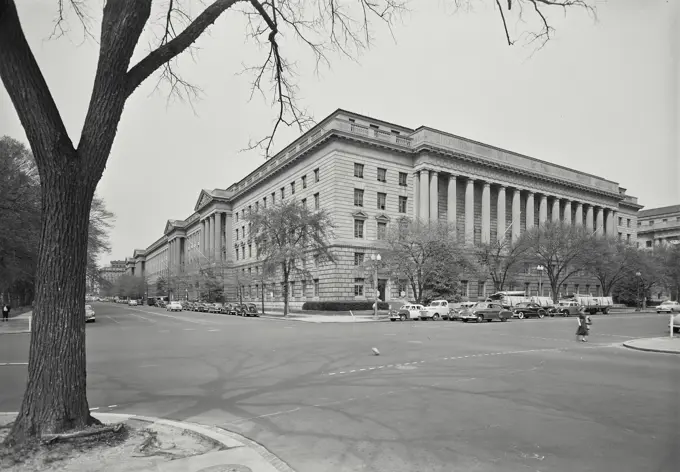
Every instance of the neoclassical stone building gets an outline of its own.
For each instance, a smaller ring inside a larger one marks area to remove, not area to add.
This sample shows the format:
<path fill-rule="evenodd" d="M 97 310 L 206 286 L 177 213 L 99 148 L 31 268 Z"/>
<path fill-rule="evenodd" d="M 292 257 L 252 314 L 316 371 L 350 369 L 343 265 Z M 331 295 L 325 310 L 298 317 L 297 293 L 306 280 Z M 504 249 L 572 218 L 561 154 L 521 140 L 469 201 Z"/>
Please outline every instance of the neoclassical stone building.
<path fill-rule="evenodd" d="M 638 221 L 638 246 L 649 248 L 664 244 L 680 244 L 680 205 L 669 206 L 649 209 L 640 211 Z"/>
<path fill-rule="evenodd" d="M 365 262 L 383 247 L 382 239 L 390 222 L 402 216 L 447 221 L 456 227 L 458 239 L 471 246 L 505 237 L 516 239 L 529 228 L 549 220 L 581 225 L 603 235 L 611 235 L 635 243 L 637 227 L 637 212 L 643 207 L 616 182 L 426 127 L 412 129 L 338 109 L 282 151 L 265 162 L 244 179 L 224 189 L 203 190 L 198 197 L 193 213 L 183 220 L 169 220 L 161 237 L 145 249 L 136 250 L 127 261 L 130 273 L 147 277 L 151 292 L 158 276 L 190 273 L 202 265 L 212 264 L 226 274 L 226 297 L 234 299 L 236 282 L 247 279 L 246 298 L 259 299 L 258 262 L 249 234 L 247 212 L 294 197 L 311 206 L 328 210 L 337 226 L 332 244 L 339 263 L 317 266 L 310 260 L 307 267 L 313 275 L 308 279 L 295 281 L 291 287 L 293 306 L 308 300 L 372 299 L 374 293 L 371 270 Z M 404 291 L 412 295 L 405 281 L 394 280 L 380 271 L 378 287 L 382 299 L 395 299 Z M 521 280 L 511 281 L 512 288 L 538 294 L 538 276 L 529 266 Z M 584 278 L 571 281 L 563 292 L 599 293 L 596 281 Z M 473 299 L 488 294 L 493 289 L 487 281 L 470 280 L 466 282 L 468 296 Z M 270 303 L 280 302 L 281 287 L 276 283 L 266 287 L 265 300 Z M 175 296 L 195 298 L 194 286 Z"/>

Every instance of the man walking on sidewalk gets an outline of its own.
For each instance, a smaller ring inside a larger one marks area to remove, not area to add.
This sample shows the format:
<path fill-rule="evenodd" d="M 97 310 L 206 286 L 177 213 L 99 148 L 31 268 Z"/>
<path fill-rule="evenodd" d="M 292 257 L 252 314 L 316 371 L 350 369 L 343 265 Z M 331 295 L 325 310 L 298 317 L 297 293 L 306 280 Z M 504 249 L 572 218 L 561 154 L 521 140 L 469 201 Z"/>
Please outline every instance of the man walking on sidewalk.
<path fill-rule="evenodd" d="M 11 307 L 9 304 L 5 304 L 4 306 L 3 304 L 2 315 L 2 321 L 4 322 L 8 321 L 9 314 Z"/>

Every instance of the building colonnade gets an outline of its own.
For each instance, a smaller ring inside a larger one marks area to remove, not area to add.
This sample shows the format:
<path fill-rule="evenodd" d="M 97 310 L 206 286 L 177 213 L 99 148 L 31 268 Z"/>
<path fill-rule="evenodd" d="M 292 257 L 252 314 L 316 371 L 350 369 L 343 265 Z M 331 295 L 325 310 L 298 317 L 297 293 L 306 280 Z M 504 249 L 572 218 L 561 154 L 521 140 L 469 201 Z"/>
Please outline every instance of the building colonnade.
<path fill-rule="evenodd" d="M 446 183 L 446 222 L 456 226 L 460 217 L 464 223 L 464 240 L 466 244 L 473 244 L 475 231 L 475 187 L 481 185 L 481 243 L 491 243 L 491 186 L 497 187 L 496 235 L 498 240 L 503 240 L 509 233 L 513 242 L 519 239 L 522 225 L 528 230 L 535 225 L 535 203 L 538 199 L 538 224 L 548 221 L 548 206 L 551 205 L 551 221 L 561 221 L 567 224 L 579 225 L 599 235 L 616 235 L 616 209 L 568 199 L 539 191 L 534 191 L 467 176 L 440 172 L 432 169 L 422 168 L 414 173 L 414 182 L 415 218 L 421 221 L 440 221 L 440 178 Z M 460 184 L 464 185 L 464 215 L 457 215 L 457 188 Z M 511 202 L 511 217 L 507 226 L 506 206 L 509 198 Z M 524 208 L 522 212 L 522 195 L 526 198 Z"/>

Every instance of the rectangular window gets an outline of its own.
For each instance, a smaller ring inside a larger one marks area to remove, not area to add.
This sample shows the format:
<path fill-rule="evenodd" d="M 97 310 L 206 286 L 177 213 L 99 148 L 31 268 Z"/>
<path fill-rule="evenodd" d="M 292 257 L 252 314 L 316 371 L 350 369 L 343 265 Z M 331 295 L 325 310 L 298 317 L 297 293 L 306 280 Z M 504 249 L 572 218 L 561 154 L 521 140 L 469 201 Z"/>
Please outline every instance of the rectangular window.
<path fill-rule="evenodd" d="M 384 193 L 379 193 L 381 192 L 377 193 L 377 209 L 381 210 L 385 210 L 386 208 L 386 196 L 388 196 Z"/>
<path fill-rule="evenodd" d="M 302 188 L 305 189 L 307 188 L 307 180 L 306 174 L 304 177 L 303 175 L 301 179 L 302 183 Z"/>
<path fill-rule="evenodd" d="M 320 287 L 319 283 L 319 279 L 314 279 L 313 283 L 314 285 L 313 292 L 313 296 L 315 297 L 319 297 L 319 293 L 320 293 L 319 289 Z"/>
<path fill-rule="evenodd" d="M 486 289 L 486 285 L 485 281 L 479 281 L 478 284 L 478 297 L 485 297 L 486 295 L 485 291 L 486 293 L 485 287 Z"/>
<path fill-rule="evenodd" d="M 275 203 L 275 192 L 272 192 L 271 195 L 271 202 L 273 206 Z"/>
<path fill-rule="evenodd" d="M 246 236 L 245 225 L 243 226 L 242 227 L 242 236 L 245 240 Z"/>
<path fill-rule="evenodd" d="M 377 180 L 380 182 L 386 182 L 386 171 L 388 171 L 384 168 L 378 168 L 377 171 Z"/>
<path fill-rule="evenodd" d="M 318 193 L 314 194 L 314 208 L 315 210 L 319 210 L 320 208 L 320 195 L 321 194 Z"/>
<path fill-rule="evenodd" d="M 306 208 L 307 206 L 307 199 L 305 198 L 306 199 L 302 199 L 301 202 L 303 207 Z"/>
<path fill-rule="evenodd" d="M 629 218 L 628 217 L 626 226 L 629 228 L 631 227 L 631 219 Z"/>
<path fill-rule="evenodd" d="M 364 190 L 362 189 L 354 189 L 354 206 L 361 207 L 363 207 L 363 202 Z"/>
<path fill-rule="evenodd" d="M 295 182 L 291 182 L 290 184 L 291 190 L 291 195 L 294 195 L 295 193 Z"/>
<path fill-rule="evenodd" d="M 618 226 L 622 226 L 623 224 L 623 219 L 622 217 L 618 217 Z"/>
<path fill-rule="evenodd" d="M 317 267 L 319 266 L 320 258 L 318 254 L 315 254 L 313 258 L 315 267 Z"/>
<path fill-rule="evenodd" d="M 267 206 L 267 198 L 266 195 L 263 199 L 263 208 L 265 208 L 266 210 Z"/>
<path fill-rule="evenodd" d="M 407 186 L 407 173 L 401 172 L 399 172 L 399 185 L 402 186 Z"/>
<path fill-rule="evenodd" d="M 235 251 L 236 260 L 238 261 L 239 259 L 239 251 L 238 246 Z"/>
<path fill-rule="evenodd" d="M 358 239 L 363 239 L 364 237 L 364 220 L 360 220 L 356 219 L 358 220 L 354 220 L 354 237 Z"/>
<path fill-rule="evenodd" d="M 383 240 L 386 238 L 387 228 L 387 223 L 383 222 L 378 222 L 377 225 L 377 239 L 379 240 Z"/>
<path fill-rule="evenodd" d="M 240 221 L 239 220 L 239 215 L 237 210 L 236 215 L 236 222 Z"/>
<path fill-rule="evenodd" d="M 242 219 L 245 218 L 245 209 L 242 209 L 241 213 L 241 217 Z"/>
<path fill-rule="evenodd" d="M 249 215 L 252 214 L 252 207 L 250 204 L 248 207 Z"/>
<path fill-rule="evenodd" d="M 363 296 L 364 292 L 364 279 L 362 278 L 355 278 L 354 281 L 354 295 L 357 296 Z"/>
<path fill-rule="evenodd" d="M 281 187 L 280 190 L 280 198 L 283 200 L 285 197 L 285 187 Z"/>
<path fill-rule="evenodd" d="M 248 257 L 252 257 L 252 244 L 248 244 Z M 250 273 L 250 268 L 249 271 Z"/>
<path fill-rule="evenodd" d="M 647 248 L 653 247 L 652 246 L 652 241 L 646 241 L 645 244 Z"/>
<path fill-rule="evenodd" d="M 398 209 L 399 213 L 406 213 L 407 209 L 407 197 L 405 196 L 399 196 L 399 207 Z"/>
<path fill-rule="evenodd" d="M 355 252 L 354 255 L 354 264 L 355 266 L 359 266 L 363 264 L 364 260 L 365 254 L 361 252 Z"/>
<path fill-rule="evenodd" d="M 579 284 L 574 284 L 574 292 L 578 295 L 580 293 L 579 290 Z"/>
<path fill-rule="evenodd" d="M 363 178 L 364 169 L 364 165 L 362 164 L 355 163 L 354 166 L 354 176 L 358 178 Z"/>
<path fill-rule="evenodd" d="M 461 280 L 461 286 L 464 296 L 469 297 L 469 284 L 467 280 Z"/>
<path fill-rule="evenodd" d="M 306 280 L 302 280 L 301 283 L 301 294 L 303 298 L 306 298 L 307 290 L 307 282 Z"/>
<path fill-rule="evenodd" d="M 590 285 L 588 284 L 585 285 L 586 294 L 590 295 L 591 294 L 590 291 Z"/>
<path fill-rule="evenodd" d="M 632 235 L 628 234 L 627 233 L 626 238 L 627 243 L 630 243 L 631 241 L 631 236 Z"/>
<path fill-rule="evenodd" d="M 621 232 L 618 232 L 618 239 L 621 240 L 622 240 L 623 236 Z"/>
<path fill-rule="evenodd" d="M 315 183 L 318 183 L 320 180 L 320 169 L 318 168 L 314 170 L 314 179 Z"/>
<path fill-rule="evenodd" d="M 238 242 L 239 238 L 239 229 L 236 229 L 236 239 Z"/>
<path fill-rule="evenodd" d="M 255 206 L 256 212 L 259 211 L 259 201 L 255 203 Z"/>

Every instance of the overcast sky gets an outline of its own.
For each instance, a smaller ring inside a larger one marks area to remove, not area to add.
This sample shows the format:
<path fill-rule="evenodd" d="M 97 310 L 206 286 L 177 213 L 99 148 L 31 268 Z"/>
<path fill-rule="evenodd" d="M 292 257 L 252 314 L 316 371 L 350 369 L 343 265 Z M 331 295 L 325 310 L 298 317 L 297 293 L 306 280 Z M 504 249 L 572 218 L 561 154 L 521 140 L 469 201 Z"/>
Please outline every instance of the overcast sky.
<path fill-rule="evenodd" d="M 396 41 L 376 23 L 372 48 L 360 56 L 357 63 L 339 58 L 318 76 L 313 73 L 313 61 L 297 45 L 287 44 L 289 55 L 298 61 L 300 98 L 318 120 L 339 107 L 410 127 L 425 125 L 616 181 L 647 208 L 680 203 L 679 94 L 680 71 L 677 0 L 623 0 L 597 1 L 598 22 L 581 11 L 553 11 L 550 20 L 557 30 L 554 39 L 538 53 L 531 47 L 507 46 L 501 22 L 491 0 L 473 1 L 474 12 L 453 12 L 451 0 L 411 0 L 411 10 L 394 29 Z M 180 61 L 183 74 L 203 89 L 203 97 L 192 106 L 182 102 L 167 103 L 167 88 L 154 92 L 155 81 L 149 81 L 128 100 L 111 155 L 98 191 L 117 218 L 111 237 L 114 250 L 103 261 L 131 256 L 134 248 L 144 248 L 161 236 L 166 220 L 190 216 L 201 188 L 226 188 L 264 162 L 259 152 L 240 153 L 250 140 L 267 134 L 275 114 L 259 97 L 248 103 L 250 77 L 237 74 L 245 63 L 255 63 L 262 53 L 244 40 L 244 18 L 234 11 L 219 20 L 199 42 L 196 63 L 188 55 Z M 48 40 L 56 10 L 45 7 L 57 3 L 46 0 L 17 1 L 24 29 L 73 140 L 77 142 L 91 91 L 98 51 L 95 41 L 82 43 L 82 34 L 75 23 L 68 38 Z M 0 90 L 0 133 L 27 141 L 4 88 Z M 287 130 L 276 141 L 279 149 L 296 137 L 297 130 Z M 149 36 L 140 45 L 136 58 L 147 51 Z M 517 26 L 517 32 L 532 26 L 530 22 Z M 96 20 L 95 2 L 89 2 Z"/>

